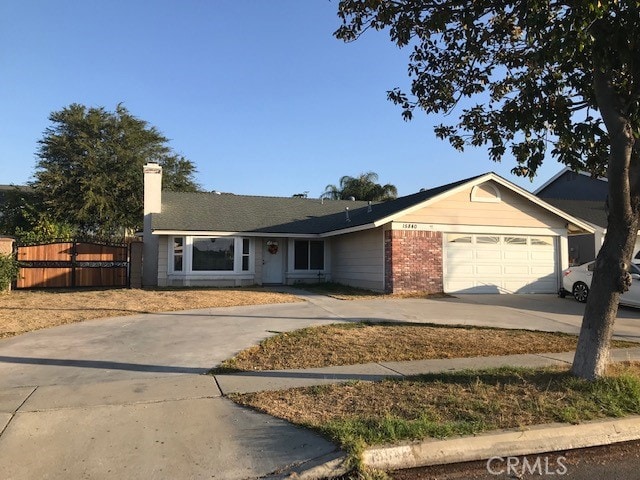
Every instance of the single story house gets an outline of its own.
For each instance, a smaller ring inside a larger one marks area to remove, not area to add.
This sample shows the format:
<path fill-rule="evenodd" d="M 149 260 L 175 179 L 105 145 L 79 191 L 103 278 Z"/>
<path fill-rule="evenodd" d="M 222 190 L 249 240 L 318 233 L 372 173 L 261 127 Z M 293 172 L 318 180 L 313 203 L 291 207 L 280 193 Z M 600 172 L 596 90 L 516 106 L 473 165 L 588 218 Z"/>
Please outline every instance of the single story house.
<path fill-rule="evenodd" d="M 608 193 L 608 182 L 606 178 L 595 178 L 584 172 L 575 172 L 566 167 L 551 178 L 537 189 L 534 194 L 548 203 L 589 224 L 593 228 L 593 233 L 579 234 L 570 234 L 568 240 L 570 264 L 579 265 L 594 260 L 603 243 L 608 223 L 606 208 L 606 201 Z M 636 240 L 634 255 L 636 261 L 640 261 L 640 240 Z"/>
<path fill-rule="evenodd" d="M 385 202 L 372 202 L 266 197 L 211 193 L 161 192 L 162 169 L 155 163 L 145 167 L 144 274 L 145 285 L 174 286 L 236 286 L 328 281 L 389 293 L 423 292 L 516 293 L 556 293 L 560 285 L 562 269 L 568 266 L 568 233 L 594 233 L 591 225 L 562 211 L 494 173 L 487 173 Z"/>

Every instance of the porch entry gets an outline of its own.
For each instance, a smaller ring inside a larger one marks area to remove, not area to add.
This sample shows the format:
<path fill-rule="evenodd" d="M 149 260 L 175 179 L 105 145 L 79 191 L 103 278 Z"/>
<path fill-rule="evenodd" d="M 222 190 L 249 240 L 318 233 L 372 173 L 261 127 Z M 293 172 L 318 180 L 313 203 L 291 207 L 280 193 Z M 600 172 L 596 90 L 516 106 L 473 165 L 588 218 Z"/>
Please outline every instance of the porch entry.
<path fill-rule="evenodd" d="M 262 256 L 263 260 L 262 279 L 263 284 L 282 284 L 284 281 L 284 252 L 285 240 L 278 238 L 271 238 L 262 240 Z"/>

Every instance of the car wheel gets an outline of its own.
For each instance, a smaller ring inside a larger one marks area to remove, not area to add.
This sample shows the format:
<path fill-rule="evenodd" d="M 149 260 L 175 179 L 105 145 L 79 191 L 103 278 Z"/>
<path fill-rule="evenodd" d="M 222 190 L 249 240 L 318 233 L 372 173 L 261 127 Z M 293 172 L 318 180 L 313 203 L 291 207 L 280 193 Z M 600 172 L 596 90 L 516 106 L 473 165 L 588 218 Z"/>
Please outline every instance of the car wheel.
<path fill-rule="evenodd" d="M 581 282 L 578 282 L 573 285 L 572 293 L 575 299 L 579 302 L 583 303 L 587 301 L 589 291 L 589 287 L 585 283 Z"/>

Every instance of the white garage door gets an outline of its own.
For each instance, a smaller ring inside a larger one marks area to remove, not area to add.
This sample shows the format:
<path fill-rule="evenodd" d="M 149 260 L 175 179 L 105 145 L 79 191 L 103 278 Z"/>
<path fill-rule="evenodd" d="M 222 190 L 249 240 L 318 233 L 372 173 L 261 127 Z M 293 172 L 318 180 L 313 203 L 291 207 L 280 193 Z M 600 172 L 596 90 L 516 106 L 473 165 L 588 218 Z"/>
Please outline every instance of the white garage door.
<path fill-rule="evenodd" d="M 450 233 L 444 235 L 443 261 L 444 291 L 451 293 L 556 293 L 558 288 L 558 257 L 555 236 L 498 235 Z"/>

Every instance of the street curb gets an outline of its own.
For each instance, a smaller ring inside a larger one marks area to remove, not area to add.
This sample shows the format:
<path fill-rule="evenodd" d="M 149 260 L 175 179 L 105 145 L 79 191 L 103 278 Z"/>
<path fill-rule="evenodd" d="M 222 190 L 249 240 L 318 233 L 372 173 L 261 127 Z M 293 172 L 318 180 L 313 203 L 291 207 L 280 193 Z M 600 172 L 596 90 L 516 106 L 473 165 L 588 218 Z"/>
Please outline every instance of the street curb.
<path fill-rule="evenodd" d="M 275 473 L 260 478 L 264 480 L 315 480 L 338 477 L 347 473 L 349 469 L 346 464 L 347 456 L 344 451 L 339 450 L 335 451 L 297 465 L 292 468 L 288 468 L 286 472 Z"/>
<path fill-rule="evenodd" d="M 495 457 L 503 458 L 513 456 L 529 455 L 606 445 L 640 439 L 640 416 L 632 416 L 619 419 L 600 420 L 577 425 L 555 424 L 537 425 L 524 430 L 513 430 L 487 433 L 444 440 L 432 440 L 416 443 L 386 447 L 378 447 L 366 449 L 363 454 L 363 464 L 369 467 L 386 471 L 489 459 Z M 317 480 L 338 477 L 348 472 L 345 453 L 338 450 L 296 466 L 284 472 L 261 477 L 266 480 Z"/>
<path fill-rule="evenodd" d="M 471 437 L 461 437 L 445 440 L 434 440 L 397 446 L 366 449 L 363 455 L 363 463 L 370 467 L 386 471 L 426 466 L 488 459 L 494 457 L 504 457 L 534 454 L 590 447 L 640 439 L 640 415 L 622 419 L 604 420 L 577 425 L 551 424 L 534 426 L 526 430 L 494 432 Z"/>

